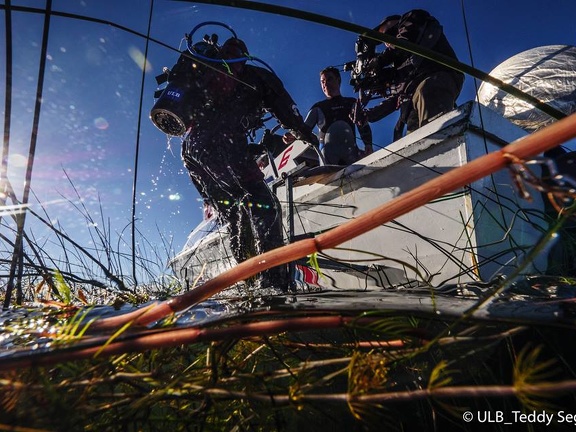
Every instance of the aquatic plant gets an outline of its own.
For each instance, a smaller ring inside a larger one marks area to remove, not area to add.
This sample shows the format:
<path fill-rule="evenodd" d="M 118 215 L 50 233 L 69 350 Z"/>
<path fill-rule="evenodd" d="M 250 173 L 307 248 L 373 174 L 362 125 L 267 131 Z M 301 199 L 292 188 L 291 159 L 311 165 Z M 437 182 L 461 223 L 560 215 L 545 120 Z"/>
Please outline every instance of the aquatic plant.
<path fill-rule="evenodd" d="M 429 316 L 408 316 L 390 311 L 346 316 L 330 313 L 263 312 L 256 310 L 218 324 L 158 330 L 124 335 L 109 345 L 124 345 L 113 355 L 74 360 L 78 352 L 89 349 L 94 354 L 102 342 L 71 344 L 51 366 L 28 367 L 25 355 L 19 361 L 21 366 L 13 371 L 7 370 L 5 360 L 0 375 L 0 424 L 42 429 L 129 430 L 191 429 L 216 430 L 349 430 L 360 427 L 365 430 L 381 430 L 383 421 L 392 430 L 406 430 L 414 427 L 449 430 L 454 425 L 464 426 L 461 415 L 473 405 L 480 410 L 555 410 L 574 402 L 576 382 L 571 365 L 573 353 L 566 350 L 563 340 L 572 330 L 491 322 L 453 322 L 449 333 L 446 326 L 447 320 Z M 146 341 L 165 339 L 154 350 Z M 50 357 L 50 352 L 40 357 L 28 352 L 39 361 Z M 554 361 L 560 354 L 563 362 Z"/>

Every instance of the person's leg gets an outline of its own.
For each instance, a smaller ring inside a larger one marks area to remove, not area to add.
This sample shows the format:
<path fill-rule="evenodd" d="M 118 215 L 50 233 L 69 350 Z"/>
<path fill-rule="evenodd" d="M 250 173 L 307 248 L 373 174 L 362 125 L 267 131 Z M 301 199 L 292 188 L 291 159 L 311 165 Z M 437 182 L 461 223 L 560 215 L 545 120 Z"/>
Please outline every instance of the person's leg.
<path fill-rule="evenodd" d="M 277 198 L 264 182 L 244 184 L 244 189 L 247 194 L 240 208 L 240 214 L 243 219 L 241 225 L 245 228 L 246 233 L 251 232 L 254 249 L 255 254 L 260 254 L 282 246 L 284 245 L 282 215 L 281 206 Z M 260 284 L 261 287 L 270 287 L 279 288 L 285 291 L 288 287 L 288 277 L 286 265 L 282 265 L 272 269 L 262 272 Z"/>
<path fill-rule="evenodd" d="M 238 205 L 246 193 L 240 185 L 229 165 L 232 163 L 231 152 L 226 151 L 224 145 L 213 145 L 204 147 L 200 144 L 193 145 L 186 143 L 182 156 L 185 166 L 188 170 L 191 179 L 204 201 L 208 203 L 217 211 L 218 217 L 222 224 L 228 224 L 229 237 L 232 254 L 237 262 L 241 262 L 256 254 L 251 227 L 246 225 L 248 217 L 244 214 L 245 210 Z"/>
<path fill-rule="evenodd" d="M 461 76 L 450 72 L 438 72 L 423 80 L 417 87 L 412 100 L 419 119 L 419 127 L 423 126 L 436 117 L 454 109 L 455 103 L 462 87 L 462 80 Z"/>
<path fill-rule="evenodd" d="M 246 150 L 241 141 L 225 140 L 219 143 L 213 142 L 205 148 L 198 146 L 189 149 L 183 153 L 184 162 L 196 184 L 202 189 L 201 195 L 209 197 L 209 201 L 217 210 L 223 221 L 228 222 L 231 250 L 237 262 L 242 262 L 256 255 L 283 245 L 281 207 L 276 196 L 272 193 L 263 180 L 263 175 L 254 159 Z M 288 284 L 284 267 L 266 272 L 262 276 L 272 281 L 283 289 Z"/>

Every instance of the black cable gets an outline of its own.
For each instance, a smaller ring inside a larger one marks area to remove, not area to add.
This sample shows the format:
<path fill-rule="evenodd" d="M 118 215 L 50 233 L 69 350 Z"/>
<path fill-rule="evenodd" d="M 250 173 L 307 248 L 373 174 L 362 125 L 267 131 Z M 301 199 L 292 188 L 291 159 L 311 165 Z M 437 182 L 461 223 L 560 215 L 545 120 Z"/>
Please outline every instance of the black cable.
<path fill-rule="evenodd" d="M 112 21 L 70 13 L 53 10 L 49 12 L 53 16 L 74 19 L 107 25 L 140 37 L 149 39 L 149 40 L 175 52 L 180 53 L 180 51 L 161 41 L 148 37 L 144 34 L 136 31 L 130 28 L 116 23 Z M 18 6 L 11 6 L 11 10 L 21 12 L 44 14 L 46 9 Z M 0 3 L 0 10 L 4 10 L 8 7 Z"/>
<path fill-rule="evenodd" d="M 131 220 L 131 236 L 132 258 L 132 273 L 134 290 L 137 285 L 136 266 L 136 243 L 135 239 L 136 207 L 136 196 L 138 172 L 138 164 L 140 144 L 140 136 L 142 111 L 146 73 L 146 67 L 148 63 L 148 56 L 152 18 L 154 6 L 154 0 L 151 0 L 150 5 L 150 13 L 147 31 L 144 58 L 144 63 L 142 69 L 142 77 L 139 106 L 137 128 L 135 152 L 132 201 Z"/>
<path fill-rule="evenodd" d="M 479 90 L 476 79 L 475 77 L 473 81 L 475 89 L 475 98 L 478 104 L 478 110 L 480 126 L 481 130 L 483 131 L 482 138 L 484 145 L 485 152 L 489 153 L 488 147 L 486 130 L 484 124 L 482 111 L 481 106 L 478 95 Z M 469 54 L 471 66 L 474 67 L 474 63 L 470 39 L 470 36 L 467 23 L 465 8 L 464 4 L 465 0 L 461 0 L 461 6 L 462 12 L 466 38 Z M 501 213 L 502 220 L 505 220 L 504 210 L 501 202 L 500 201 L 500 197 L 497 193 L 496 198 L 499 205 L 499 209 Z M 497 187 L 494 179 L 494 175 L 492 173 L 489 177 L 495 191 Z"/>

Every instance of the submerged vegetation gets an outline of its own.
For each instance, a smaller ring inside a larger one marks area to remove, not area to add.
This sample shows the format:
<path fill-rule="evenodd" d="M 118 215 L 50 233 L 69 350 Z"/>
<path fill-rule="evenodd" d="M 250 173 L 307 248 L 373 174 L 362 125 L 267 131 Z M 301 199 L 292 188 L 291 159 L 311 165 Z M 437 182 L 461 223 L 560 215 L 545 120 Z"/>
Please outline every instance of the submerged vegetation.
<path fill-rule="evenodd" d="M 55 350 L 38 354 L 31 350 L 13 360 L 2 356 L 0 424 L 20 427 L 12 430 L 288 430 L 416 430 L 486 430 L 485 415 L 505 413 L 507 421 L 514 422 L 513 413 L 545 412 L 554 417 L 557 430 L 575 425 L 562 423 L 559 416 L 575 404 L 576 381 L 574 351 L 568 347 L 574 331 L 570 326 L 549 326 L 540 324 L 437 319 L 432 316 L 384 311 L 340 313 L 326 311 L 298 312 L 259 306 L 232 318 L 192 327 L 165 323 L 147 331 L 127 331 L 109 338 L 84 336 L 86 329 L 70 311 L 52 312 Z M 122 354 L 107 355 L 104 349 L 116 343 Z M 466 411 L 474 413 L 472 422 L 463 421 Z M 508 430 L 502 423 L 490 430 Z M 59 358 L 50 358 L 50 352 L 61 352 Z"/>
<path fill-rule="evenodd" d="M 508 430 L 510 422 L 519 430 L 538 430 L 548 423 L 522 420 L 538 413 L 558 431 L 574 428 L 571 409 L 576 403 L 576 358 L 569 342 L 574 334 L 574 280 L 568 277 L 545 276 L 500 280 L 487 284 L 388 291 L 385 299 L 366 292 L 312 293 L 297 296 L 252 296 L 211 300 L 201 285 L 176 298 L 183 288 L 168 281 L 163 292 L 151 290 L 140 294 L 113 289 L 114 296 L 107 301 L 86 295 L 84 290 L 57 271 L 23 292 L 30 294 L 23 305 L 11 307 L 0 316 L 3 333 L 0 342 L 0 427 L 7 430 L 182 431 L 192 430 L 285 431 L 476 430 Z M 181 302 L 172 314 L 163 313 L 151 321 L 142 314 L 161 309 L 172 301 Z M 248 262 L 231 271 L 244 270 L 234 278 L 244 278 L 253 267 Z M 422 299 L 432 297 L 431 307 L 422 308 Z M 167 303 L 146 303 L 170 296 Z M 486 306 L 493 311 L 489 316 L 481 312 Z M 189 294 L 199 293 L 193 302 Z"/>

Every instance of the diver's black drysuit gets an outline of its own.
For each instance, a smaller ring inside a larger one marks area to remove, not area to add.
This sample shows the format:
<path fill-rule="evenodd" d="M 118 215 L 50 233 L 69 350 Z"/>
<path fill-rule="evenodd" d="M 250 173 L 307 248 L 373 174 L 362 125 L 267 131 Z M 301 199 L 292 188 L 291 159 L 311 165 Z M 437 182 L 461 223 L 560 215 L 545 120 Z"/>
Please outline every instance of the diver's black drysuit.
<path fill-rule="evenodd" d="M 194 184 L 205 201 L 216 209 L 222 222 L 228 222 L 232 252 L 237 261 L 241 262 L 255 255 L 283 245 L 281 206 L 277 198 L 269 189 L 253 155 L 248 150 L 248 133 L 261 125 L 261 118 L 265 111 L 274 115 L 286 129 L 292 129 L 300 138 L 314 139 L 311 129 L 305 125 L 292 99 L 277 76 L 272 72 L 260 67 L 243 64 L 234 66 L 234 77 L 214 70 L 206 74 L 211 77 L 202 82 L 202 102 L 194 102 L 193 113 L 194 122 L 183 144 L 182 158 Z M 286 268 L 280 267 L 263 273 L 260 285 L 286 288 L 288 284 Z"/>

